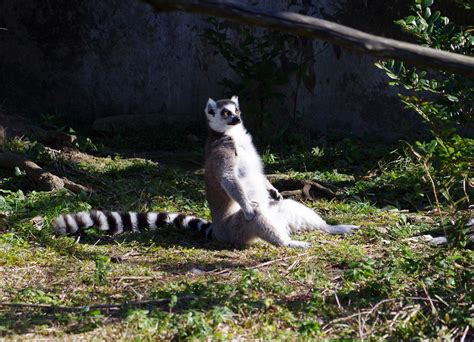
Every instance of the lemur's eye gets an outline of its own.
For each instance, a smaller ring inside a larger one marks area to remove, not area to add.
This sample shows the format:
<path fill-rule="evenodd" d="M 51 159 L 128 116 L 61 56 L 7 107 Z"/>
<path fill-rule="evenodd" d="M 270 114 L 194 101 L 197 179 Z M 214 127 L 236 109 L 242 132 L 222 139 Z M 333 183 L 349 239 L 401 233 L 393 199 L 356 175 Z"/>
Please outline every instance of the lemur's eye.
<path fill-rule="evenodd" d="M 222 115 L 226 117 L 230 115 L 230 112 L 227 110 L 223 110 L 222 113 Z"/>
<path fill-rule="evenodd" d="M 215 111 L 213 109 L 209 109 L 208 112 L 208 114 L 213 115 L 215 115 Z"/>
<path fill-rule="evenodd" d="M 240 116 L 241 114 L 240 110 L 237 109 L 236 111 L 236 115 Z"/>

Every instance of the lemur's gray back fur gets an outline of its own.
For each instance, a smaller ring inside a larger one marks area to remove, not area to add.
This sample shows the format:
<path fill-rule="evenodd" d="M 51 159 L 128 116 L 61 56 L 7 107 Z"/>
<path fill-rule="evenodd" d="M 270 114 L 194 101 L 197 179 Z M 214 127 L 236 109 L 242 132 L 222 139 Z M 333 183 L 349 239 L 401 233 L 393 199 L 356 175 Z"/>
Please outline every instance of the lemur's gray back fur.
<path fill-rule="evenodd" d="M 209 130 L 205 148 L 205 171 L 204 175 L 206 192 L 206 196 L 212 216 L 221 220 L 230 213 L 232 206 L 235 202 L 224 189 L 220 184 L 222 177 L 222 170 L 230 170 L 235 160 L 237 151 L 234 142 L 230 137 L 212 130 Z"/>

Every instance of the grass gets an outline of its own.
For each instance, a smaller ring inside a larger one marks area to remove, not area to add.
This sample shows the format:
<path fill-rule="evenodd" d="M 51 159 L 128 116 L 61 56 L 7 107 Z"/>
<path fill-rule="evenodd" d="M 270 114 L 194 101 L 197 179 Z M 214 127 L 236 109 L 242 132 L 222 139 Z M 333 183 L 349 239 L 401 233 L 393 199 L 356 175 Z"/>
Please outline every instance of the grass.
<path fill-rule="evenodd" d="M 47 192 L 26 191 L 30 185 L 24 176 L 2 172 L 0 198 L 0 295 L 2 303 L 27 304 L 31 306 L 0 305 L 0 336 L 11 338 L 69 338 L 126 340 L 199 339 L 228 340 L 237 338 L 256 339 L 298 340 L 336 338 L 375 339 L 456 339 L 473 337 L 473 254 L 471 250 L 453 250 L 433 247 L 413 237 L 435 228 L 430 211 L 418 211 L 427 207 L 423 192 L 411 188 L 420 171 L 391 153 L 393 146 L 374 148 L 345 140 L 341 145 L 316 147 L 306 152 L 301 146 L 278 153 L 267 149 L 263 157 L 270 172 L 283 172 L 295 177 L 318 180 L 335 189 L 338 197 L 333 201 L 321 200 L 307 203 L 330 222 L 362 224 L 362 229 L 354 235 L 344 237 L 330 236 L 317 232 L 303 233 L 296 238 L 313 243 L 309 250 L 278 249 L 262 242 L 247 248 L 236 248 L 211 241 L 170 226 L 152 233 L 126 234 L 112 238 L 99 235 L 92 229 L 82 239 L 53 236 L 51 222 L 59 213 L 100 208 L 119 210 L 177 210 L 209 218 L 198 159 L 185 166 L 154 162 L 144 159 L 99 155 L 94 157 L 85 155 L 74 162 L 66 159 L 46 160 L 49 167 L 95 189 L 95 193 L 74 195 L 65 191 Z M 16 140 L 10 147 L 31 156 L 31 143 Z M 110 307 L 96 308 L 102 304 L 118 304 Z"/>

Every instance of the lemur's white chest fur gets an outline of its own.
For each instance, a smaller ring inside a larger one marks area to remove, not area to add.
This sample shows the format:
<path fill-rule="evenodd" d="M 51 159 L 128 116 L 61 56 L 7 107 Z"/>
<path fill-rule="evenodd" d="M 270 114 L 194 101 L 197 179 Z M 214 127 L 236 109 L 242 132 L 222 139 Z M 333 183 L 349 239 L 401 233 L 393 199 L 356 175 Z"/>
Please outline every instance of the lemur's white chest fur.
<path fill-rule="evenodd" d="M 269 202 L 269 196 L 261 160 L 253 144 L 251 136 L 247 132 L 242 123 L 240 117 L 240 111 L 237 97 L 233 96 L 230 100 L 221 100 L 218 104 L 210 98 L 207 104 L 205 111 L 210 128 L 215 131 L 230 137 L 234 144 L 236 151 L 236 158 L 232 166 L 233 171 L 236 178 L 245 190 L 246 196 L 251 202 L 255 202 L 262 206 L 267 206 Z"/>
<path fill-rule="evenodd" d="M 237 166 L 235 170 L 237 173 L 238 178 L 242 180 L 242 185 L 249 189 L 248 196 L 251 201 L 257 202 L 261 205 L 267 205 L 269 201 L 268 192 L 266 188 L 266 182 L 262 163 L 253 143 L 250 135 L 246 130 L 243 125 L 236 125 L 224 133 L 231 137 L 235 144 L 237 155 Z"/>

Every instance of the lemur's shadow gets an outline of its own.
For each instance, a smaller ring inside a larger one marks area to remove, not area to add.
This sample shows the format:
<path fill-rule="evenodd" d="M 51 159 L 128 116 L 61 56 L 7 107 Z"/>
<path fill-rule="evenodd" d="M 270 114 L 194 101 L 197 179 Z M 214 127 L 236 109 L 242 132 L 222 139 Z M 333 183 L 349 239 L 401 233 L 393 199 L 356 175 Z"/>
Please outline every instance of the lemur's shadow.
<path fill-rule="evenodd" d="M 179 246 L 196 249 L 216 251 L 221 250 L 242 249 L 246 248 L 204 238 L 199 233 L 181 228 L 178 228 L 172 225 L 168 225 L 157 229 L 153 231 L 147 230 L 139 232 L 128 232 L 113 236 L 104 234 L 90 233 L 83 233 L 76 237 L 78 242 L 82 244 L 100 245 L 117 244 L 124 244 L 133 242 L 138 243 L 144 248 L 155 246 L 155 247 L 172 248 Z"/>
<path fill-rule="evenodd" d="M 114 236 L 93 234 L 84 234 L 76 237 L 77 244 L 85 244 L 97 246 L 104 245 L 126 245 L 130 250 L 134 250 L 133 245 L 137 246 L 136 250 L 140 250 L 140 255 L 143 256 L 149 253 L 150 258 L 131 258 L 126 255 L 129 253 L 117 253 L 111 252 L 109 255 L 111 262 L 143 265 L 148 264 L 168 273 L 175 274 L 186 274 L 197 275 L 202 273 L 223 271 L 241 268 L 248 268 L 257 265 L 262 260 L 242 260 L 231 255 L 221 255 L 217 258 L 209 258 L 194 260 L 187 257 L 176 260 L 158 260 L 153 257 L 160 254 L 155 248 L 159 247 L 171 250 L 175 253 L 180 253 L 187 255 L 190 249 L 194 250 L 214 252 L 219 251 L 227 251 L 231 254 L 245 249 L 248 247 L 228 244 L 214 240 L 205 239 L 197 233 L 182 229 L 170 225 L 153 231 L 143 231 L 139 233 L 125 233 Z M 84 255 L 84 259 L 90 259 L 92 255 Z M 181 252 L 179 247 L 184 247 Z"/>

